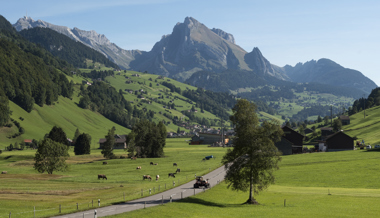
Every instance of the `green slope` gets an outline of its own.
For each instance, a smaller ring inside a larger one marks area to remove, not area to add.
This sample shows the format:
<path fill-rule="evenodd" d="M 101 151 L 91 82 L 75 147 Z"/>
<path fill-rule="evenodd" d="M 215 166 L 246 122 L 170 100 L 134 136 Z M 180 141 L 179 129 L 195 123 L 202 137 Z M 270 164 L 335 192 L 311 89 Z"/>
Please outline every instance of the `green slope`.
<path fill-rule="evenodd" d="M 12 102 L 10 102 L 10 107 L 13 112 L 11 117 L 19 122 L 26 132 L 17 138 L 9 139 L 6 137 L 17 131 L 14 125 L 12 128 L 4 127 L 0 128 L 0 149 L 3 149 L 11 143 L 19 142 L 19 143 L 25 139 L 42 139 L 46 133 L 48 133 L 54 125 L 62 127 L 68 138 L 73 138 L 76 129 L 78 128 L 80 132 L 90 133 L 92 139 L 91 148 L 98 148 L 98 143 L 99 138 L 104 138 L 108 131 L 114 125 L 118 134 L 128 134 L 130 130 L 114 123 L 97 113 L 87 110 L 82 109 L 76 105 L 75 101 L 60 96 L 58 102 L 51 106 L 44 105 L 42 108 L 35 104 L 32 112 L 28 113 L 24 110 Z M 22 122 L 19 118 L 21 117 L 25 119 Z"/>
<path fill-rule="evenodd" d="M 355 114 L 350 117 L 350 124 L 343 127 L 344 132 L 352 137 L 356 136 L 360 142 L 363 138 L 366 144 L 380 144 L 380 106 L 379 106 L 368 109 L 366 109 L 365 113 L 366 115 L 364 119 L 364 111 Z"/>

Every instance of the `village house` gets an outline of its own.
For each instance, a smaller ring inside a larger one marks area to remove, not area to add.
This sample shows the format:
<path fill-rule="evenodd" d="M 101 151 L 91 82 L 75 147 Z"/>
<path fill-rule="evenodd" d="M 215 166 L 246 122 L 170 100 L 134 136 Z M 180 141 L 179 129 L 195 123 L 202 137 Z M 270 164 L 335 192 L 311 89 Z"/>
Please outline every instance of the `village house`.
<path fill-rule="evenodd" d="M 326 151 L 337 151 L 350 150 L 354 150 L 354 139 L 346 134 L 342 131 L 339 131 L 331 135 L 326 138 Z"/>
<path fill-rule="evenodd" d="M 284 133 L 285 134 L 281 137 L 281 141 L 275 143 L 276 147 L 285 155 L 298 153 L 302 153 L 303 141 L 304 136 L 287 126 L 283 126 L 282 129 Z"/>
<path fill-rule="evenodd" d="M 115 140 L 114 147 L 112 148 L 117 149 L 126 149 L 127 147 L 126 143 L 126 139 L 127 135 L 116 135 L 118 134 L 114 135 Z M 99 145 L 100 143 L 99 149 L 102 149 L 104 145 L 104 144 L 107 140 L 103 138 L 101 139 L 99 139 Z"/>
<path fill-rule="evenodd" d="M 219 134 L 201 133 L 196 133 L 191 139 L 190 143 L 189 143 L 190 145 L 199 144 L 213 144 L 221 141 L 222 137 L 220 134 Z M 229 139 L 228 136 L 224 136 L 225 140 L 225 143 L 228 143 Z"/>
<path fill-rule="evenodd" d="M 350 117 L 348 116 L 342 115 L 338 118 L 341 120 L 342 125 L 349 125 L 350 123 Z"/>

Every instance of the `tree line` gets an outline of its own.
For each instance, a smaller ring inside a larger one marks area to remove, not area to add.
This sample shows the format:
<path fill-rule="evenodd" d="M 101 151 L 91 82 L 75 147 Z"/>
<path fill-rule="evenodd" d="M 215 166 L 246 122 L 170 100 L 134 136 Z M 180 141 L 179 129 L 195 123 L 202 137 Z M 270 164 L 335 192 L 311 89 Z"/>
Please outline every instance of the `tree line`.
<path fill-rule="evenodd" d="M 81 95 L 82 95 L 79 102 L 79 106 L 84 109 L 90 109 L 98 112 L 107 118 L 116 123 L 120 125 L 125 127 L 130 128 L 140 119 L 153 119 L 154 115 L 154 112 L 150 111 L 139 110 L 136 106 L 132 107 L 132 106 L 124 97 L 121 88 L 118 93 L 115 88 L 101 81 L 96 81 L 90 86 L 88 86 L 86 90 L 82 85 Z"/>

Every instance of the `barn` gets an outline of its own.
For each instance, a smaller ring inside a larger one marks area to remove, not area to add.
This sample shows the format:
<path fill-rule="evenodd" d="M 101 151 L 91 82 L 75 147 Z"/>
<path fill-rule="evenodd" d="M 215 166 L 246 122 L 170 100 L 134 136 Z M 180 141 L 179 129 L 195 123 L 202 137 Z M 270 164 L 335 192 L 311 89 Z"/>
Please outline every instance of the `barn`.
<path fill-rule="evenodd" d="M 350 150 L 354 150 L 354 139 L 346 134 L 342 131 L 339 131 L 331 135 L 326 138 L 326 147 L 327 145 L 326 151 L 337 151 Z"/>
<path fill-rule="evenodd" d="M 285 155 L 289 154 L 302 153 L 303 141 L 304 136 L 290 128 L 291 127 L 284 126 L 282 129 L 284 133 L 281 140 L 275 144 L 278 149 Z"/>

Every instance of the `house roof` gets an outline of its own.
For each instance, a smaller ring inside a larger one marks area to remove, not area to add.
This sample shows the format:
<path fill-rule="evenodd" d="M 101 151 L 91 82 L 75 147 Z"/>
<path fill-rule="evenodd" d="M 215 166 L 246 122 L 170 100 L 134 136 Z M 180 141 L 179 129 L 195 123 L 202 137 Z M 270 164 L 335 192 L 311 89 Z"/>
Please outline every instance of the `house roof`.
<path fill-rule="evenodd" d="M 340 120 L 350 120 L 350 117 L 348 116 L 342 115 L 338 118 L 340 118 Z"/>
<path fill-rule="evenodd" d="M 32 139 L 26 139 L 25 138 L 24 143 L 32 143 Z"/>
<path fill-rule="evenodd" d="M 339 131 L 335 133 L 326 137 L 326 141 L 331 140 L 329 139 L 333 138 L 338 135 L 343 135 L 352 139 L 353 141 L 354 139 L 346 134 L 342 131 Z"/>
<path fill-rule="evenodd" d="M 323 127 L 319 129 L 323 130 L 327 130 L 332 131 L 334 129 L 331 127 Z"/>

